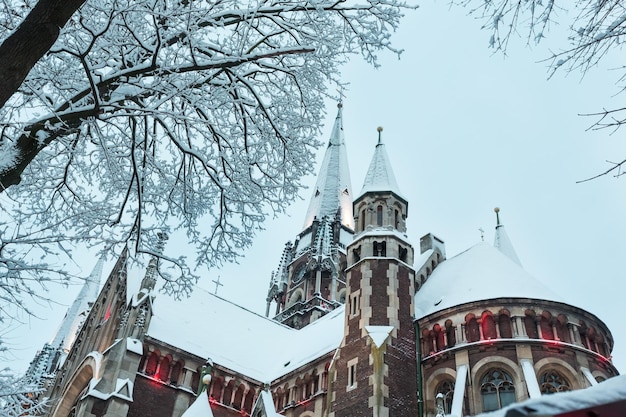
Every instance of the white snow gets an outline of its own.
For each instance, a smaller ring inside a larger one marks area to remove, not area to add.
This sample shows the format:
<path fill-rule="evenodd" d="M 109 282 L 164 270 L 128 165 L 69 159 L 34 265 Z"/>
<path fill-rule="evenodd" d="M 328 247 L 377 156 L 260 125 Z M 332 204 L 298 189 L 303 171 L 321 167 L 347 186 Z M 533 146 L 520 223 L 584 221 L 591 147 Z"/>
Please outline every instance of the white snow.
<path fill-rule="evenodd" d="M 372 341 L 377 348 L 380 348 L 385 342 L 389 336 L 393 329 L 393 326 L 365 326 L 365 328 Z"/>
<path fill-rule="evenodd" d="M 456 306 L 475 301 L 499 298 L 527 298 L 560 302 L 564 301 L 508 257 L 489 244 L 482 242 L 440 264 L 416 294 L 415 299 L 415 310 L 416 318 L 421 318 L 450 307 Z"/>
<path fill-rule="evenodd" d="M 196 399 L 190 407 L 183 413 L 182 417 L 213 417 L 212 409 L 211 409 L 207 392 L 205 389 Z"/>
<path fill-rule="evenodd" d="M 516 263 L 521 266 L 522 265 L 518 257 L 513 245 L 510 240 L 505 230 L 503 225 L 499 224 L 496 226 L 496 230 L 494 240 L 494 246 Z"/>
<path fill-rule="evenodd" d="M 139 355 L 143 355 L 143 346 L 141 342 L 137 339 L 131 338 L 127 338 L 127 350 L 137 354 Z"/>
<path fill-rule="evenodd" d="M 515 415 L 525 416 L 526 415 L 556 415 L 619 401 L 626 401 L 626 375 L 622 375 L 614 377 L 596 385 L 585 389 L 548 395 L 544 395 L 539 398 L 526 400 L 520 403 L 516 403 L 494 412 L 480 414 L 475 417 L 505 417 L 508 412 L 512 410 L 519 411 Z"/>
<path fill-rule="evenodd" d="M 157 297 L 154 303 L 154 314 L 147 332 L 148 336 L 179 348 L 203 358 L 210 358 L 217 364 L 250 377 L 260 382 L 273 380 L 307 363 L 336 349 L 339 345 L 343 336 L 344 308 L 340 307 L 301 330 L 296 330 L 257 314 L 201 289 L 196 288 L 189 299 L 178 302 L 162 294 Z M 246 324 L 234 331 L 232 323 L 241 323 Z M 204 323 L 202 332 L 198 332 L 198 320 Z M 254 355 L 250 354 L 252 348 Z"/>

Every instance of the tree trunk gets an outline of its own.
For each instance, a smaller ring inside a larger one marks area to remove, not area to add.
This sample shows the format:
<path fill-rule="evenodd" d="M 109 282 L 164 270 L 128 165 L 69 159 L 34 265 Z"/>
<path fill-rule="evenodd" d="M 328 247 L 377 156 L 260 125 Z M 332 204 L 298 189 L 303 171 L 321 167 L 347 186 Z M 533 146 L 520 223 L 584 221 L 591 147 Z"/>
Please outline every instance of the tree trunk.
<path fill-rule="evenodd" d="M 52 46 L 57 39 L 60 31 L 75 11 L 83 4 L 86 0 L 40 0 L 20 25 L 0 46 L 0 108 L 16 92 L 34 65 Z"/>

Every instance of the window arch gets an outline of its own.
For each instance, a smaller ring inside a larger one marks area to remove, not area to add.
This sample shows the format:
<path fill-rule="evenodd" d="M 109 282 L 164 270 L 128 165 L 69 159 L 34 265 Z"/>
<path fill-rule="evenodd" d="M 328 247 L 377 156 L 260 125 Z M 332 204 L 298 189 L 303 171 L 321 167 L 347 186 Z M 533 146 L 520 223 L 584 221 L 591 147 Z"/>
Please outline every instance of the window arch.
<path fill-rule="evenodd" d="M 163 357 L 160 364 L 158 373 L 157 378 L 163 382 L 167 382 L 169 378 L 171 360 L 171 356 L 169 355 L 165 355 L 167 356 Z"/>
<path fill-rule="evenodd" d="M 377 216 L 377 226 L 382 226 L 383 224 L 383 209 L 382 205 L 378 205 L 376 210 Z"/>
<path fill-rule="evenodd" d="M 515 389 L 512 378 L 507 372 L 499 368 L 495 368 L 488 371 L 481 379 L 480 391 L 483 405 L 483 411 L 490 411 L 497 410 L 515 402 Z"/>
<path fill-rule="evenodd" d="M 512 331 L 510 312 L 505 309 L 501 309 L 498 315 L 498 325 L 500 333 L 500 338 L 513 338 Z"/>
<path fill-rule="evenodd" d="M 159 362 L 159 352 L 157 351 L 153 351 L 150 355 L 147 361 L 145 369 L 145 374 L 149 376 L 151 376 L 155 374 L 156 373 Z"/>
<path fill-rule="evenodd" d="M 481 318 L 481 323 L 483 334 L 483 338 L 486 340 L 493 339 L 497 339 L 497 334 L 496 330 L 495 323 L 492 313 L 489 311 L 484 311 Z"/>
<path fill-rule="evenodd" d="M 445 380 L 436 387 L 434 395 L 435 399 L 440 392 L 443 395 L 444 409 L 445 414 L 451 414 L 451 408 L 453 400 L 454 388 L 454 381 L 450 380 Z"/>
<path fill-rule="evenodd" d="M 468 342 L 476 342 L 480 340 L 480 332 L 478 323 L 476 317 L 471 313 L 465 317 L 466 325 L 466 338 Z"/>
<path fill-rule="evenodd" d="M 213 381 L 210 396 L 212 398 L 219 402 L 221 400 L 223 389 L 223 379 L 222 377 L 218 377 L 213 379 Z"/>
<path fill-rule="evenodd" d="M 569 381 L 558 372 L 553 370 L 550 370 L 540 375 L 539 379 L 541 394 L 550 394 L 558 392 L 569 391 L 571 390 L 571 385 Z"/>

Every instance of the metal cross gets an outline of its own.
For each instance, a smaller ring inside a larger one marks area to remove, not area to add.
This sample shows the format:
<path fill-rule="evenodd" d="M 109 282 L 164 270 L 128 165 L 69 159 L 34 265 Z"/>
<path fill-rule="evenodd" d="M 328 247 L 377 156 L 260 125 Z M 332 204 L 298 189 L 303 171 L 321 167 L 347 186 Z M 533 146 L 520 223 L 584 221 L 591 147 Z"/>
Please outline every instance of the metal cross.
<path fill-rule="evenodd" d="M 220 282 L 220 278 L 219 274 L 217 280 L 212 280 L 212 282 L 214 282 L 216 286 L 215 289 L 214 294 L 217 295 L 217 293 L 219 286 L 223 286 L 224 285 Z"/>

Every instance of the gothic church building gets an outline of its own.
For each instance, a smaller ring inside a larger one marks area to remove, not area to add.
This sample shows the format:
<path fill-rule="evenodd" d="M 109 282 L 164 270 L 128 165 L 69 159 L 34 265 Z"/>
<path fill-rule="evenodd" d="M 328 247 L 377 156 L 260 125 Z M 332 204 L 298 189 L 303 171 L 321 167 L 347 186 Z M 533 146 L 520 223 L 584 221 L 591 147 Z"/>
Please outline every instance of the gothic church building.
<path fill-rule="evenodd" d="M 94 277 L 66 318 L 75 322 L 63 325 L 50 355 L 32 362 L 48 366 L 52 417 L 136 417 L 255 416 L 318 417 L 474 415 L 545 394 L 589 387 L 618 374 L 610 359 L 614 341 L 607 326 L 592 313 L 570 305 L 525 272 L 497 214 L 494 244 L 480 243 L 447 260 L 444 242 L 432 234 L 424 235 L 414 247 L 405 226 L 410 206 L 397 185 L 379 128 L 377 144 L 361 191 L 352 193 L 340 106 L 301 233 L 284 248 L 277 271 L 272 274 L 267 299 L 266 318 L 199 288 L 182 304 L 155 292 L 157 260 L 152 260 L 145 271 L 139 272 L 129 266 L 127 249 L 123 252 L 97 295 L 93 290 Z"/>

